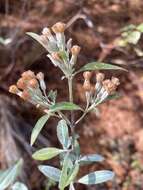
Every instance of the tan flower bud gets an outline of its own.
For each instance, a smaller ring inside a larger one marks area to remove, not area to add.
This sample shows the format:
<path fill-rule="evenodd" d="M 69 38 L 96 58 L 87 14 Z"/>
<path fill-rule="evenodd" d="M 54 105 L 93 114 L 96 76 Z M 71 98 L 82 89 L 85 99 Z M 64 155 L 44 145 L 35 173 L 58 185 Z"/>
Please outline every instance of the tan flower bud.
<path fill-rule="evenodd" d="M 58 52 L 53 52 L 51 55 L 54 60 L 60 61 L 61 60 L 60 56 Z"/>
<path fill-rule="evenodd" d="M 81 46 L 75 45 L 71 48 L 71 51 L 72 55 L 78 55 L 79 53 L 81 48 L 79 47 Z"/>
<path fill-rule="evenodd" d="M 15 94 L 17 94 L 19 91 L 16 85 L 11 85 L 9 88 L 9 92 Z"/>
<path fill-rule="evenodd" d="M 83 76 L 85 80 L 90 80 L 91 76 L 92 76 L 92 72 L 87 71 L 83 73 Z"/>
<path fill-rule="evenodd" d="M 34 78 L 33 80 L 32 78 L 29 82 L 28 80 L 28 86 L 32 88 L 37 88 L 39 86 L 38 81 Z"/>
<path fill-rule="evenodd" d="M 61 22 L 58 22 L 52 26 L 52 29 L 54 33 L 63 33 L 65 30 L 66 24 L 65 24 Z"/>
<path fill-rule="evenodd" d="M 36 76 L 38 80 L 44 80 L 44 74 L 42 72 L 39 72 L 39 74 L 38 72 Z"/>
<path fill-rule="evenodd" d="M 87 91 L 91 91 L 92 87 L 89 80 L 85 80 L 83 86 L 84 90 Z"/>
<path fill-rule="evenodd" d="M 27 86 L 26 82 L 24 78 L 20 78 L 17 82 L 17 87 L 20 89 L 24 90 Z"/>
<path fill-rule="evenodd" d="M 97 73 L 96 76 L 96 81 L 98 82 L 102 82 L 103 81 L 105 77 L 104 73 Z"/>
<path fill-rule="evenodd" d="M 111 80 L 107 80 L 103 81 L 103 86 L 108 93 L 111 94 L 114 92 L 115 92 L 115 91 L 117 87 Z"/>
<path fill-rule="evenodd" d="M 45 36 L 51 36 L 52 35 L 50 29 L 46 27 L 44 29 L 43 27 L 42 34 Z"/>
<path fill-rule="evenodd" d="M 30 93 L 26 90 L 24 90 L 21 95 L 21 97 L 23 100 L 27 100 L 31 99 L 31 97 Z"/>
<path fill-rule="evenodd" d="M 118 78 L 114 77 L 113 76 L 111 80 L 112 82 L 112 83 L 116 85 L 116 86 L 120 85 L 120 82 Z"/>
<path fill-rule="evenodd" d="M 35 78 L 35 76 L 34 72 L 33 72 L 30 70 L 23 72 L 21 76 L 22 76 L 23 79 L 28 80 L 34 78 Z"/>

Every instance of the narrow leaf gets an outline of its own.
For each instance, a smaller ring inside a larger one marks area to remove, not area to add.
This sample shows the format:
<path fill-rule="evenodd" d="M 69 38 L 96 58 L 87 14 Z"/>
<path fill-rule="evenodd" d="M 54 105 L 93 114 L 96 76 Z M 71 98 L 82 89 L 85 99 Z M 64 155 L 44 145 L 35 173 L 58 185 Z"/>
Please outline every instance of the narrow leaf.
<path fill-rule="evenodd" d="M 104 159 L 101 155 L 97 154 L 88 154 L 90 155 L 86 155 L 80 158 L 80 160 L 78 162 L 81 164 L 89 164 L 93 162 L 102 162 Z"/>
<path fill-rule="evenodd" d="M 70 162 L 69 155 L 70 154 L 67 154 L 64 159 L 63 166 L 61 173 L 60 179 L 59 182 L 59 189 L 63 189 L 67 186 L 66 185 L 68 174 L 69 167 L 71 160 Z"/>
<path fill-rule="evenodd" d="M 123 68 L 115 65 L 105 63 L 97 62 L 92 62 L 90 63 L 89 63 L 85 65 L 79 70 L 75 73 L 75 74 L 85 71 L 100 70 L 122 70 L 126 71 L 127 70 Z"/>
<path fill-rule="evenodd" d="M 32 131 L 31 138 L 31 147 L 33 145 L 37 138 L 42 129 L 49 118 L 51 116 L 47 114 L 43 116 L 37 121 L 37 122 L 35 126 Z"/>
<path fill-rule="evenodd" d="M 79 164 L 76 164 L 73 168 L 69 175 L 68 176 L 66 184 L 67 187 L 70 183 L 74 182 L 74 180 L 76 177 L 78 173 L 79 169 Z"/>
<path fill-rule="evenodd" d="M 51 112 L 54 112 L 62 110 L 81 110 L 81 108 L 77 105 L 73 103 L 67 102 L 62 102 L 60 103 L 56 103 L 56 104 L 51 106 L 50 109 Z"/>
<path fill-rule="evenodd" d="M 24 184 L 20 182 L 16 182 L 12 187 L 12 190 L 28 190 L 28 189 L 25 184 Z"/>
<path fill-rule="evenodd" d="M 57 182 L 58 182 L 60 178 L 61 172 L 60 170 L 51 166 L 41 165 L 37 167 L 39 168 L 39 170 L 47 177 Z"/>
<path fill-rule="evenodd" d="M 134 31 L 130 33 L 127 38 L 128 43 L 130 43 L 136 45 L 138 42 L 141 36 L 141 32 L 137 31 Z"/>
<path fill-rule="evenodd" d="M 84 176 L 78 180 L 78 184 L 79 183 L 90 185 L 97 184 L 105 182 L 109 180 L 112 180 L 114 176 L 114 173 L 110 171 L 106 170 L 100 170 L 102 171 L 97 171 Z"/>
<path fill-rule="evenodd" d="M 0 190 L 4 190 L 5 189 L 14 182 L 14 181 L 19 174 L 21 170 L 22 164 L 23 162 L 21 158 L 16 164 L 5 171 L 2 172 L 0 176 Z"/>
<path fill-rule="evenodd" d="M 67 149 L 68 148 L 69 140 L 69 136 L 68 127 L 65 120 L 61 120 L 61 122 L 60 120 L 57 126 L 57 136 L 59 140 L 63 147 L 63 148 Z"/>
<path fill-rule="evenodd" d="M 41 36 L 35 33 L 31 32 L 28 32 L 26 33 L 38 42 L 48 51 L 52 53 L 53 51 L 57 52 L 58 50 L 57 46 L 56 45 L 54 42 L 49 42 L 48 40 L 46 41 L 41 40 Z"/>
<path fill-rule="evenodd" d="M 35 160 L 41 160 L 42 161 L 50 159 L 54 157 L 63 152 L 64 152 L 64 150 L 56 148 L 43 148 L 35 152 L 32 156 Z"/>

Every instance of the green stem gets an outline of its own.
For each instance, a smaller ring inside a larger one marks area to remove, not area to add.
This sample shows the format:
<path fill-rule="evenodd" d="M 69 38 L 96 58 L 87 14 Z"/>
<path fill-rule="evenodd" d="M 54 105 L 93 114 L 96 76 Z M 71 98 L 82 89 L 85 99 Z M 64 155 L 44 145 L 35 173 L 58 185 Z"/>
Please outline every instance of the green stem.
<path fill-rule="evenodd" d="M 69 95 L 69 102 L 73 103 L 73 79 L 74 78 L 70 77 L 68 79 Z M 72 136 L 73 141 L 72 148 L 74 149 L 75 140 L 75 136 L 74 123 L 74 114 L 72 110 L 71 112 L 71 125 L 70 125 Z"/>

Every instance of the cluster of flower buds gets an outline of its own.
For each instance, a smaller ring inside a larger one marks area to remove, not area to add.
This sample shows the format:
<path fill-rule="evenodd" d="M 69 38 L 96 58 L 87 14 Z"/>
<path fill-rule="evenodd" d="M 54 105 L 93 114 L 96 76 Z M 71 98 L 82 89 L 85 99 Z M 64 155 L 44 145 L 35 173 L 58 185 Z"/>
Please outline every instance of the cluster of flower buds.
<path fill-rule="evenodd" d="M 64 73 L 67 77 L 70 73 L 71 75 L 73 64 L 74 66 L 77 60 L 77 57 L 80 51 L 80 47 L 77 45 L 72 46 L 72 39 L 69 39 L 66 44 L 66 42 L 64 32 L 66 28 L 66 24 L 62 23 L 63 22 L 58 22 L 51 27 L 51 29 L 46 27 L 42 30 L 42 34 L 40 35 L 36 35 L 36 37 L 34 36 L 35 39 L 48 50 L 49 54 L 47 55 L 51 61 L 54 65 L 59 67 Z"/>
<path fill-rule="evenodd" d="M 87 71 L 83 73 L 84 81 L 83 87 L 86 93 L 86 99 L 87 97 L 89 102 L 96 105 L 104 101 L 109 95 L 113 95 L 115 92 L 117 88 L 120 83 L 118 78 L 112 77 L 110 81 L 110 79 L 103 80 L 105 79 L 105 75 L 102 73 L 97 73 L 96 76 L 96 83 L 95 85 L 91 84 L 90 80 L 92 75 L 92 73 L 88 71 Z"/>
<path fill-rule="evenodd" d="M 35 105 L 44 106 L 46 105 L 47 106 L 49 105 L 49 101 L 47 97 L 46 96 L 46 86 L 44 80 L 44 74 L 41 72 L 40 72 L 36 75 L 30 70 L 23 72 L 21 76 L 21 77 L 17 82 L 16 84 L 10 86 L 8 91 L 19 96 L 23 99 L 32 103 Z"/>

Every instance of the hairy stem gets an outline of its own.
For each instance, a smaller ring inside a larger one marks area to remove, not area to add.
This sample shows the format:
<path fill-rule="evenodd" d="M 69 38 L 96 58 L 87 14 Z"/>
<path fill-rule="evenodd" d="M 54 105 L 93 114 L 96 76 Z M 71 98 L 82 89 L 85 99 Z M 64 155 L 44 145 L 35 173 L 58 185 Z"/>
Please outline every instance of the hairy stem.
<path fill-rule="evenodd" d="M 73 79 L 74 78 L 70 77 L 68 79 L 69 95 L 69 100 L 72 104 L 73 102 Z M 74 114 L 72 110 L 71 113 L 71 122 L 70 126 L 72 135 L 73 142 L 72 145 L 73 150 L 74 148 L 75 141 L 75 137 L 74 122 Z"/>

